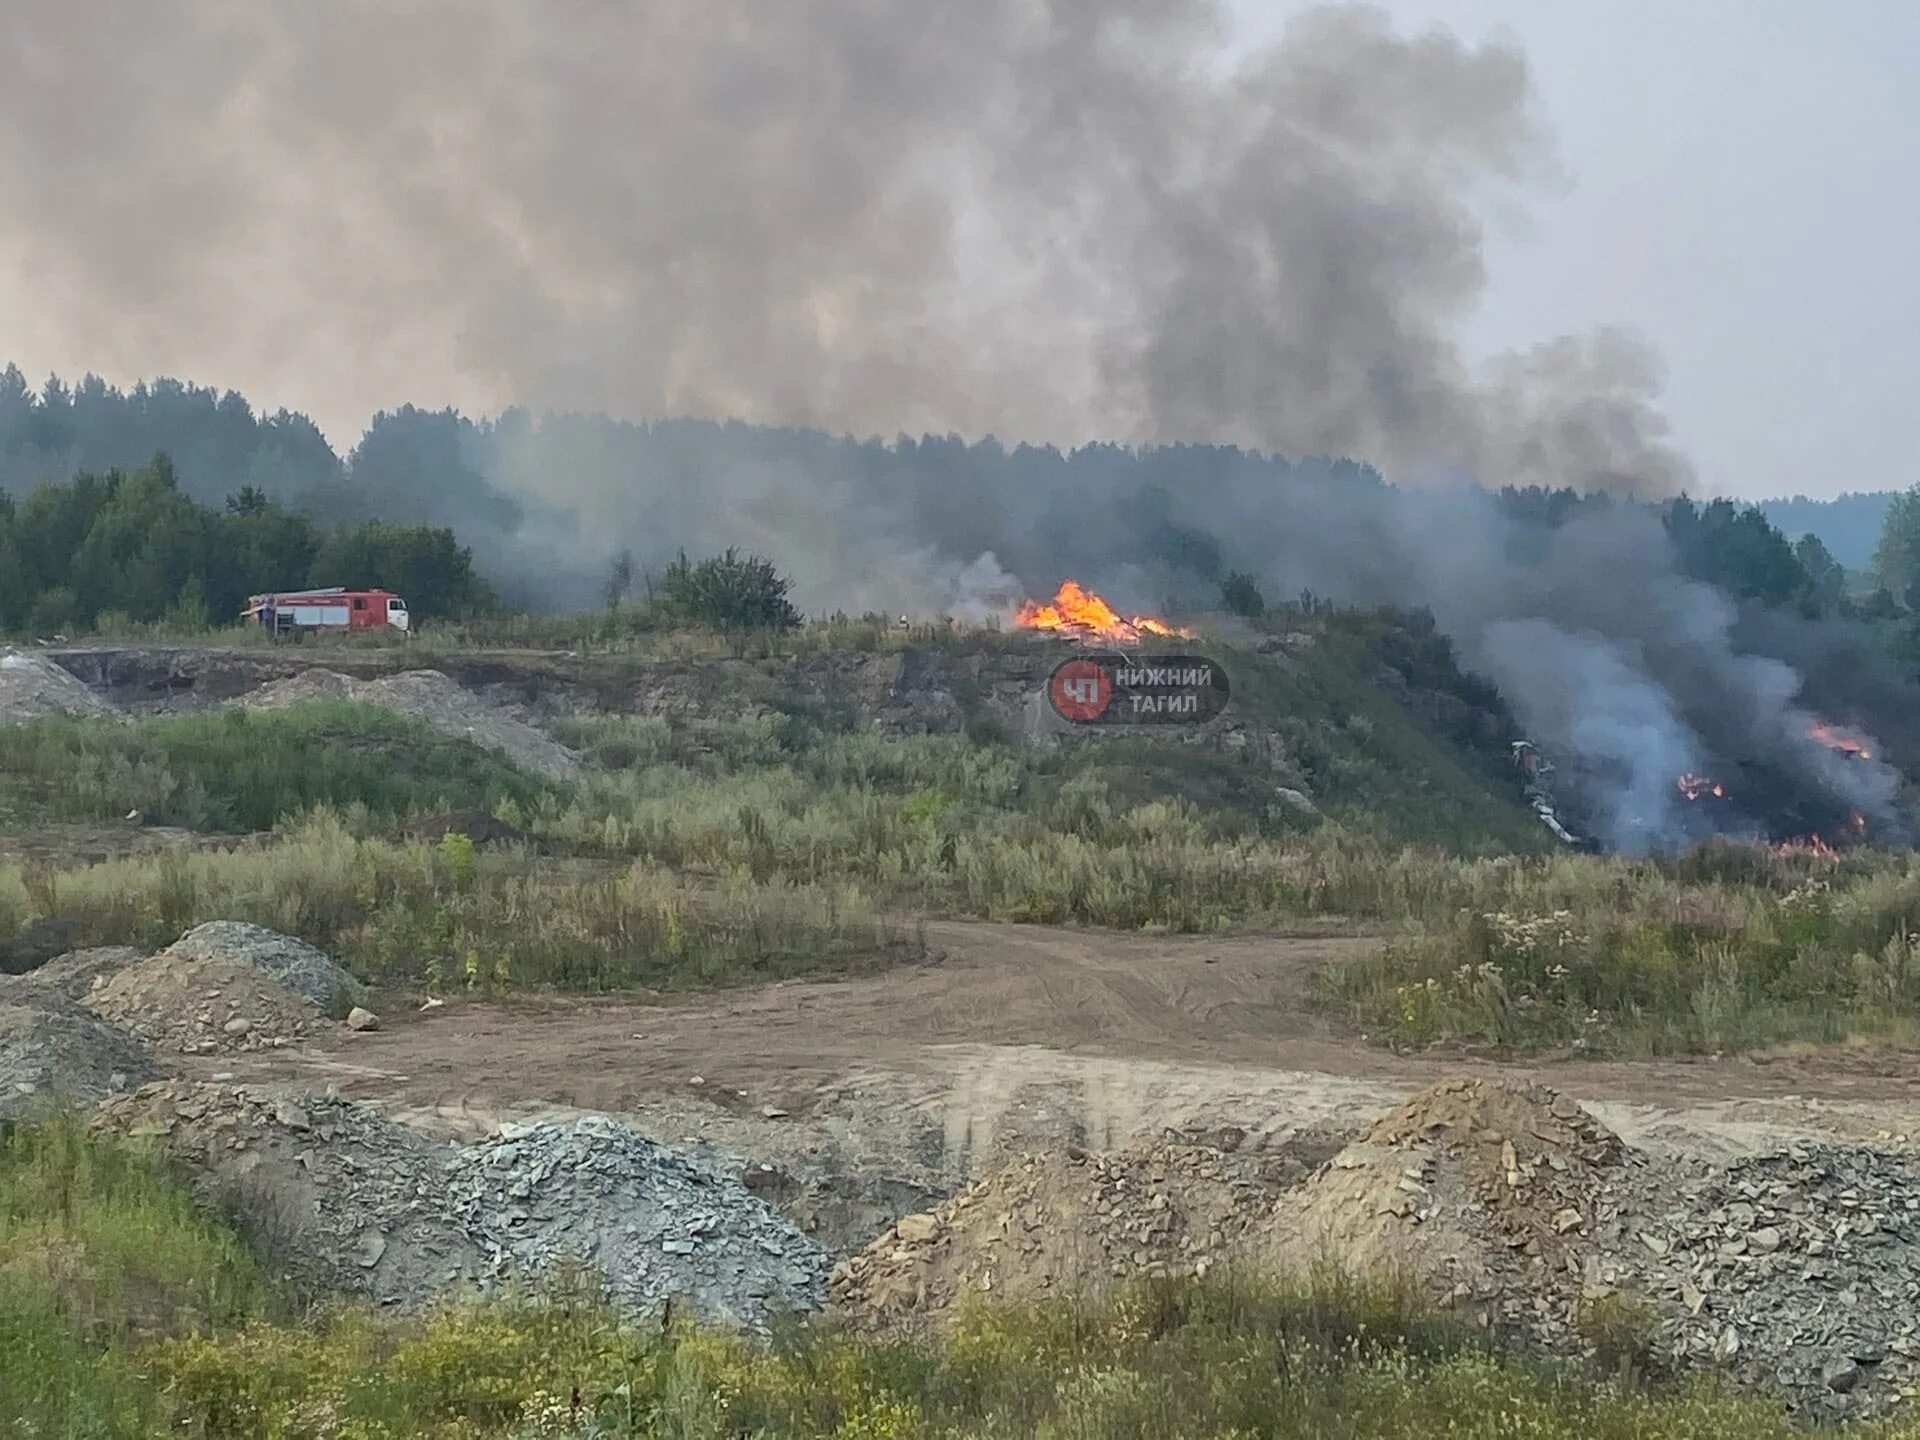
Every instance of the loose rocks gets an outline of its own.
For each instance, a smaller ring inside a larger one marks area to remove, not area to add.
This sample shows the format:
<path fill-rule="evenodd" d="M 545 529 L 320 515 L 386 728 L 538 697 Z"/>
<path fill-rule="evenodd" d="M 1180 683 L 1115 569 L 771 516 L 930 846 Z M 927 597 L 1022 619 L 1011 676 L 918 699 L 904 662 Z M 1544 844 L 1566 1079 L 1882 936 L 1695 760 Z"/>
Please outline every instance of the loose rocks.
<path fill-rule="evenodd" d="M 1603 1277 L 1665 1303 L 1673 1317 L 1672 1352 L 1679 1361 L 1726 1364 L 1740 1379 L 1784 1392 L 1801 1410 L 1825 1416 L 1872 1413 L 1893 1402 L 1920 1374 L 1920 1169 L 1907 1157 L 1866 1149 L 1808 1145 L 1735 1163 L 1723 1170 L 1621 1196 L 1625 1233 L 1612 1269 Z"/>
<path fill-rule="evenodd" d="M 246 965 L 300 995 L 329 1015 L 342 1016 L 361 993 L 363 988 L 355 978 L 318 949 L 302 941 L 261 926 L 237 921 L 214 921 L 191 929 L 160 955 L 193 961 L 223 962 Z"/>
<path fill-rule="evenodd" d="M 115 973 L 146 958 L 142 951 L 124 945 L 66 952 L 23 974 L 11 984 L 62 995 L 69 999 L 80 1000 Z"/>
<path fill-rule="evenodd" d="M 168 1080 L 107 1102 L 96 1123 L 111 1132 L 158 1141 L 171 1156 L 195 1168 L 202 1197 L 232 1212 L 295 1281 L 316 1291 L 342 1291 L 401 1308 L 418 1308 L 454 1289 L 476 1285 L 485 1271 L 480 1250 L 453 1217 L 444 1171 L 445 1149 L 350 1102 L 313 1095 L 290 1099 L 256 1091 Z"/>
<path fill-rule="evenodd" d="M 517 1127 L 455 1155 L 447 1173 L 456 1216 L 483 1248 L 492 1274 L 535 1277 L 574 1263 L 602 1273 L 612 1301 L 628 1312 L 651 1313 L 672 1296 L 684 1299 L 704 1320 L 761 1330 L 778 1314 L 819 1309 L 829 1265 L 825 1252 L 733 1176 L 675 1153 L 608 1119 L 590 1118 Z"/>
<path fill-rule="evenodd" d="M 961 1295 L 971 1292 L 1016 1299 L 1052 1295 L 1093 1294 L 1133 1275 L 1205 1274 L 1271 1205 L 1277 1193 L 1300 1174 L 1284 1157 L 1243 1157 L 1195 1147 L 1161 1144 L 1096 1156 L 1082 1152 L 1024 1159 L 978 1182 L 933 1211 L 905 1216 L 881 1239 L 837 1269 L 832 1281 L 832 1306 L 851 1324 L 867 1330 L 911 1330 L 945 1319 Z"/>
<path fill-rule="evenodd" d="M 203 1192 L 242 1215 L 291 1274 L 314 1287 L 363 1294 L 399 1308 L 423 1308 L 453 1290 L 532 1282 L 571 1267 L 601 1276 L 610 1301 L 632 1315 L 647 1315 L 674 1296 L 707 1321 L 763 1329 L 776 1315 L 820 1307 L 828 1263 L 825 1253 L 733 1177 L 693 1162 L 600 1117 L 524 1126 L 460 1151 L 436 1145 L 350 1102 L 173 1081 L 148 1086 L 103 1106 L 99 1124 L 120 1134 L 155 1138 L 201 1173 Z"/>
<path fill-rule="evenodd" d="M 283 986 L 249 965 L 219 960 L 194 960 L 168 950 L 118 971 L 86 995 L 84 1003 L 100 1017 L 118 1025 L 162 1051 L 191 1055 L 276 1048 L 305 1037 L 326 1022 L 321 1010 L 309 998 Z"/>
<path fill-rule="evenodd" d="M 51 1102 L 91 1107 L 114 1093 L 149 1080 L 159 1072 L 145 1046 L 109 1026 L 57 993 L 10 990 L 0 995 L 0 1119 L 20 1118 Z"/>

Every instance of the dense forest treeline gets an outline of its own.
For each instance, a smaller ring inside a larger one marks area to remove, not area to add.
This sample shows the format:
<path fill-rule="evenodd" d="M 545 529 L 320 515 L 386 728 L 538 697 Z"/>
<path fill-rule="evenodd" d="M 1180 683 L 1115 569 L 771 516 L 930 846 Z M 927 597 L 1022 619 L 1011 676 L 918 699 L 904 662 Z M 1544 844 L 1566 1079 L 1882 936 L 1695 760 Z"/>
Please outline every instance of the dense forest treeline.
<path fill-rule="evenodd" d="M 499 592 L 516 604 L 583 606 L 598 603 L 607 563 L 638 527 L 658 552 L 771 549 L 748 516 L 788 490 L 795 496 L 777 539 L 796 555 L 820 555 L 824 580 L 798 575 L 801 598 L 831 588 L 847 609 L 887 608 L 863 593 L 862 528 L 893 523 L 902 534 L 937 534 L 956 556 L 997 550 L 1016 569 L 1094 567 L 1103 556 L 1143 553 L 1209 588 L 1245 562 L 1230 553 L 1234 503 L 1295 505 L 1304 517 L 1359 506 L 1390 490 L 1373 469 L 1351 461 L 1270 457 L 1224 447 L 1017 446 L 934 437 L 860 441 L 813 432 L 694 420 L 629 423 L 598 416 L 506 414 L 490 422 L 406 407 L 379 415 L 344 458 L 304 415 L 256 413 L 241 395 L 164 379 L 122 391 L 90 375 L 73 387 L 53 377 L 36 389 L 12 365 L 0 373 L 0 497 L 0 610 L 0 626 L 46 630 L 85 628 L 106 613 L 151 620 L 172 612 L 226 619 L 253 590 L 302 584 L 387 584 L 427 615 L 473 610 Z M 1670 502 L 1661 515 L 1682 572 L 1769 608 L 1908 623 L 1920 603 L 1920 503 L 1893 496 L 1847 496 L 1836 502 Z M 1502 491 L 1498 504 L 1522 535 L 1545 535 L 1608 498 L 1534 489 Z M 1819 535 L 1821 514 L 1844 515 L 1847 554 L 1861 554 L 1860 522 L 1878 513 L 1877 562 L 1848 573 Z M 1034 515 L 1035 554 L 1011 553 L 1005 515 Z M 1796 540 L 1768 518 L 1769 510 L 1807 528 Z M 1196 524 L 1197 496 L 1225 511 Z"/>
<path fill-rule="evenodd" d="M 140 469 L 81 473 L 66 483 L 41 483 L 17 501 L 0 493 L 0 630 L 47 635 L 82 632 L 118 617 L 135 622 L 168 621 L 191 627 L 234 620 L 252 592 L 314 585 L 384 586 L 405 596 L 418 613 L 429 616 L 466 613 L 492 605 L 492 596 L 450 529 L 369 522 L 330 530 L 271 501 L 256 487 L 244 486 L 219 507 L 201 504 L 181 492 L 171 461 L 162 454 Z"/>

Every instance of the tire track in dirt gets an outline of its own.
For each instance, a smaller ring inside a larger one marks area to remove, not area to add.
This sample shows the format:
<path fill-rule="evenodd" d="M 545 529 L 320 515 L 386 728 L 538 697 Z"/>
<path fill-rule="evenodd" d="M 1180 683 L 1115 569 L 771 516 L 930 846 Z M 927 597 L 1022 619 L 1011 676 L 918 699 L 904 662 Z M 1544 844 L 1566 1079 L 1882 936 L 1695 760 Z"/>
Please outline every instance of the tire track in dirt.
<path fill-rule="evenodd" d="M 504 1119 L 578 1110 L 619 1113 L 668 1141 L 703 1140 L 742 1155 L 802 1163 L 822 1149 L 921 1185 L 953 1184 L 1016 1151 L 1069 1143 L 1105 1148 L 1164 1132 L 1240 1131 L 1250 1145 L 1282 1146 L 1301 1136 L 1352 1129 L 1443 1074 L 1511 1074 L 1540 1079 L 1581 1100 L 1633 1143 L 1697 1153 L 1737 1154 L 1799 1135 L 1920 1136 L 1920 1066 L 1912 1056 L 1869 1051 L 1805 1052 L 1770 1060 L 1499 1062 L 1461 1057 L 1397 1056 L 1368 1045 L 1311 1002 L 1312 978 L 1323 966 L 1367 955 L 1379 938 L 1322 932 L 1218 937 L 1154 936 L 1014 925 L 942 923 L 926 927 L 937 960 L 870 976 L 647 1001 L 611 998 L 451 1004 L 369 1035 L 333 1035 L 304 1046 L 223 1064 L 250 1081 L 329 1085 L 421 1125 L 470 1133 Z"/>

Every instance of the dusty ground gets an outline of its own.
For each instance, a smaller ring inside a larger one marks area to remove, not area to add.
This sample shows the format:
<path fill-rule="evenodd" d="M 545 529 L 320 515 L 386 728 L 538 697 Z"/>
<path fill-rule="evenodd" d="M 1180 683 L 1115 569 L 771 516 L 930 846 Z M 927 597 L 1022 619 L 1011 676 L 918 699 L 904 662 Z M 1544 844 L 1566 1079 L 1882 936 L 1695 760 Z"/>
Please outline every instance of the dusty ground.
<path fill-rule="evenodd" d="M 381 1032 L 328 1034 L 287 1050 L 189 1063 L 248 1082 L 328 1085 L 424 1129 L 476 1136 L 504 1120 L 589 1110 L 616 1113 L 664 1141 L 705 1145 L 744 1161 L 770 1195 L 813 1217 L 829 1246 L 846 1247 L 1017 1153 L 1080 1145 L 1101 1150 L 1166 1135 L 1257 1150 L 1320 1149 L 1444 1074 L 1497 1073 L 1539 1077 L 1582 1102 L 1633 1145 L 1705 1158 L 1745 1155 L 1792 1137 L 1839 1136 L 1905 1143 L 1920 1134 L 1920 1058 L 1879 1052 L 1809 1053 L 1758 1061 L 1496 1063 L 1451 1057 L 1394 1057 L 1341 1030 L 1306 1004 L 1312 972 L 1377 944 L 1373 938 L 1305 933 L 1217 938 L 1158 937 L 1023 926 L 945 924 L 928 927 L 937 960 L 876 976 L 653 1003 L 601 999 L 445 1006 L 417 1015 L 388 1004 Z"/>

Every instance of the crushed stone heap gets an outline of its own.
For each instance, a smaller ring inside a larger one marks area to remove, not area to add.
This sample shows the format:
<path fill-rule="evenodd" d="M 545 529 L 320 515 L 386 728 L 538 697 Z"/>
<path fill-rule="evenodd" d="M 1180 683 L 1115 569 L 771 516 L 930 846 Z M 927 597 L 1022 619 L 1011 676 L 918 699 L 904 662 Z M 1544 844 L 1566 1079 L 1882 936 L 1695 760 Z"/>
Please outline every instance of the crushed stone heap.
<path fill-rule="evenodd" d="M 851 1326 L 872 1330 L 910 1330 L 941 1321 L 967 1294 L 1013 1299 L 1096 1294 L 1115 1282 L 1141 1275 L 1204 1275 L 1271 1206 L 1276 1195 L 1302 1173 L 1298 1162 L 1283 1156 L 1248 1156 L 1177 1144 L 1148 1144 L 1102 1155 L 1079 1152 L 1027 1157 L 979 1181 L 933 1210 L 904 1217 L 881 1239 L 837 1268 L 831 1284 L 833 1310 Z"/>
<path fill-rule="evenodd" d="M 363 998 L 364 986 L 317 947 L 256 924 L 236 921 L 212 921 L 190 929 L 161 954 L 189 960 L 244 964 L 300 995 L 332 1017 L 341 1019 L 352 1005 Z"/>
<path fill-rule="evenodd" d="M 326 1026 L 326 1017 L 312 1001 L 245 964 L 213 960 L 195 960 L 166 951 L 119 970 L 89 992 L 84 1002 L 94 1013 L 165 1053 L 198 1055 L 252 1051 L 289 1045 Z"/>
<path fill-rule="evenodd" d="M 455 1291 L 531 1282 L 573 1267 L 600 1275 L 609 1300 L 630 1316 L 652 1315 L 672 1296 L 708 1322 L 762 1330 L 778 1315 L 820 1308 L 829 1261 L 823 1250 L 733 1177 L 684 1157 L 600 1116 L 522 1126 L 463 1149 L 435 1143 L 350 1102 L 328 1097 L 287 1097 L 245 1088 L 166 1080 L 107 1102 L 96 1123 L 118 1134 L 152 1138 L 198 1172 L 204 1198 L 237 1208 L 291 1273 L 316 1290 L 342 1290 L 402 1309 L 419 1309 Z"/>
<path fill-rule="evenodd" d="M 1779 1390 L 1801 1411 L 1827 1417 L 1872 1413 L 1891 1405 L 1920 1378 L 1920 1168 L 1911 1157 L 1869 1149 L 1809 1143 L 1673 1183 L 1643 1187 L 1606 1239 L 1612 1252 L 1593 1278 L 1598 1287 L 1630 1289 L 1664 1304 L 1673 1317 L 1671 1354 L 1682 1363 L 1723 1365 L 1745 1382 Z"/>
<path fill-rule="evenodd" d="M 680 1297 L 705 1321 L 761 1330 L 781 1314 L 820 1309 L 830 1262 L 824 1250 L 730 1174 L 674 1152 L 607 1118 L 591 1117 L 518 1126 L 454 1154 L 447 1169 L 455 1214 L 486 1255 L 489 1275 L 535 1278 L 572 1264 L 584 1264 L 604 1274 L 610 1300 L 627 1313 L 652 1314 L 670 1297 Z"/>
<path fill-rule="evenodd" d="M 92 1011 L 165 1052 L 194 1055 L 252 1051 L 289 1045 L 325 1027 L 329 1018 L 343 1018 L 365 991 L 358 981 L 321 951 L 304 942 L 255 924 L 218 920 L 193 928 L 155 956 L 130 963 L 95 966 L 100 977 L 81 997 Z"/>
<path fill-rule="evenodd" d="M 478 697 L 440 670 L 421 670 L 361 680 L 318 667 L 266 684 L 236 702 L 251 709 L 278 709 L 319 699 L 341 699 L 387 709 L 455 738 L 462 738 L 503 755 L 519 766 L 556 782 L 576 779 L 582 770 L 578 756 L 543 732 Z"/>
<path fill-rule="evenodd" d="M 352 1102 L 326 1097 L 285 1098 L 240 1088 L 170 1079 L 104 1104 L 94 1123 L 115 1134 L 156 1140 L 169 1155 L 195 1170 L 202 1199 L 236 1214 L 295 1280 L 309 1289 L 364 1295 L 382 1304 L 409 1309 L 478 1279 L 484 1269 L 479 1251 L 453 1220 L 439 1152 L 442 1148 Z"/>
<path fill-rule="evenodd" d="M 0 1119 L 23 1119 L 49 1103 L 92 1107 L 113 1094 L 152 1079 L 159 1072 L 149 1051 L 140 1042 L 103 1022 L 57 992 L 12 982 L 0 988 Z"/>

